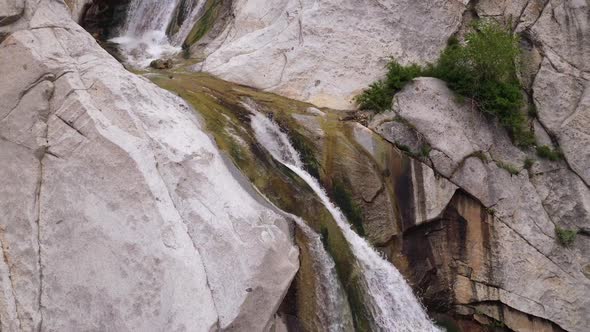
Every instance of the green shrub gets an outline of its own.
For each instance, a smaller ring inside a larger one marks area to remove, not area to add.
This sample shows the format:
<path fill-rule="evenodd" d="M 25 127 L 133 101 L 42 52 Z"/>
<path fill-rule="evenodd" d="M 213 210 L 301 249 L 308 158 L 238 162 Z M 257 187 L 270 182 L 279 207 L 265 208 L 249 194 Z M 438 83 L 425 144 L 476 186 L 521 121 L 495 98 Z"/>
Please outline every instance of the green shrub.
<path fill-rule="evenodd" d="M 407 153 L 411 155 L 413 155 L 414 154 L 409 146 L 399 143 L 397 143 L 395 144 L 398 149 Z"/>
<path fill-rule="evenodd" d="M 522 110 L 524 104 L 515 61 L 520 55 L 519 38 L 498 24 L 490 22 L 477 22 L 467 35 L 465 43 L 461 44 L 456 38 L 452 38 L 436 63 L 422 68 L 418 65 L 402 66 L 393 59 L 388 65 L 386 79 L 374 83 L 355 99 L 361 109 L 368 109 L 380 112 L 391 108 L 392 96 L 404 87 L 406 83 L 419 76 L 432 76 L 446 81 L 449 88 L 457 93 L 459 98 L 471 98 L 480 110 L 497 118 L 503 127 L 507 129 L 517 145 L 527 147 L 534 144 L 534 136 L 528 125 L 527 116 Z"/>
<path fill-rule="evenodd" d="M 496 164 L 499 167 L 507 171 L 512 175 L 518 175 L 520 172 L 520 170 L 515 166 L 511 164 L 500 161 L 497 161 Z"/>
<path fill-rule="evenodd" d="M 563 153 L 559 150 L 555 150 L 546 145 L 542 146 L 540 146 L 536 148 L 537 155 L 541 158 L 548 159 L 552 161 L 556 161 L 562 159 L 563 157 Z"/>
<path fill-rule="evenodd" d="M 565 247 L 567 247 L 571 246 L 574 242 L 577 234 L 577 230 L 573 230 L 565 229 L 558 227 L 556 227 L 555 230 L 556 237 L 559 244 Z"/>
<path fill-rule="evenodd" d="M 520 111 L 524 104 L 518 79 L 515 61 L 520 55 L 519 38 L 496 23 L 486 22 L 477 22 L 471 32 L 467 34 L 465 45 L 461 45 L 458 41 L 452 39 L 435 65 L 430 67 L 429 71 L 431 75 L 447 82 L 448 86 L 457 93 L 474 101 L 480 110 L 497 118 L 503 127 L 508 130 L 516 144 L 522 146 L 531 146 L 534 142 L 534 136 L 528 126 L 526 114 Z"/>
<path fill-rule="evenodd" d="M 421 148 L 420 155 L 424 158 L 428 158 L 430 154 L 431 150 L 432 152 L 432 147 L 428 144 L 423 144 Z"/>
<path fill-rule="evenodd" d="M 420 66 L 413 64 L 409 66 L 403 66 L 393 59 L 391 59 L 387 66 L 387 71 L 386 78 L 371 84 L 368 89 L 364 90 L 355 100 L 361 110 L 372 110 L 377 112 L 381 112 L 390 109 L 393 95 L 404 87 L 408 82 L 417 77 L 422 75 L 423 70 Z"/>
<path fill-rule="evenodd" d="M 532 118 L 538 118 L 538 111 L 535 104 L 533 103 L 531 104 L 529 104 L 528 111 L 528 115 Z"/>
<path fill-rule="evenodd" d="M 485 153 L 486 152 L 480 151 L 476 151 L 467 156 L 468 158 L 470 157 L 474 157 L 480 159 L 483 163 L 487 163 L 489 161 Z"/>

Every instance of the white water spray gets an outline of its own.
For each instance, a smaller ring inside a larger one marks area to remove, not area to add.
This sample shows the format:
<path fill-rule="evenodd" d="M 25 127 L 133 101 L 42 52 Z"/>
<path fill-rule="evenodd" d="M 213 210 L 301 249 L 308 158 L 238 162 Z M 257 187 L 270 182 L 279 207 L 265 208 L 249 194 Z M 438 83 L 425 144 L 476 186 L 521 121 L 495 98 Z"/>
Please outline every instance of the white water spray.
<path fill-rule="evenodd" d="M 366 241 L 353 231 L 343 214 L 330 200 L 324 190 L 315 178 L 305 171 L 299 155 L 290 142 L 288 136 L 282 132 L 276 123 L 257 111 L 251 103 L 243 104 L 252 112 L 251 125 L 258 141 L 275 159 L 290 169 L 305 181 L 321 200 L 342 231 L 352 250 L 363 273 L 362 277 L 366 286 L 366 294 L 365 299 L 375 323 L 375 329 L 382 331 L 412 332 L 419 331 L 440 331 L 431 321 L 426 314 L 423 307 L 413 294 L 411 289 L 397 269 L 377 253 Z"/>
<path fill-rule="evenodd" d="M 126 55 L 128 64 L 138 67 L 148 67 L 152 60 L 173 56 L 182 51 L 181 46 L 200 16 L 205 0 L 195 0 L 194 6 L 187 5 L 183 0 L 133 0 L 129 7 L 126 21 L 121 30 L 120 36 L 109 40 L 119 45 L 122 53 Z M 176 14 L 179 9 L 186 18 L 177 32 L 174 36 L 168 36 L 167 31 Z"/>
<path fill-rule="evenodd" d="M 320 236 L 311 229 L 303 220 L 296 216 L 288 214 L 289 217 L 294 220 L 297 226 L 306 237 L 314 271 L 316 272 L 316 288 L 315 290 L 316 300 L 321 310 L 316 315 L 321 325 L 326 331 L 331 332 L 351 331 L 353 329 L 352 316 L 344 290 L 337 275 L 335 262 L 325 249 Z"/>

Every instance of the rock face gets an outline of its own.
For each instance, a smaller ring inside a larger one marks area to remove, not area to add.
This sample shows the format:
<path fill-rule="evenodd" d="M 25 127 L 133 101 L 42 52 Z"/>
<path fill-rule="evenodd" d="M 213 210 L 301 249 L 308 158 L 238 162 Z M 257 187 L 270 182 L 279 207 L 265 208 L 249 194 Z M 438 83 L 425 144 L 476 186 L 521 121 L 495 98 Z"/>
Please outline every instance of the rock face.
<path fill-rule="evenodd" d="M 7 25 L 19 19 L 23 13 L 24 9 L 24 0 L 0 0 L 0 26 Z"/>
<path fill-rule="evenodd" d="M 208 56 L 202 66 L 203 70 L 225 79 L 281 94 L 292 98 L 311 102 L 317 105 L 343 109 L 353 108 L 352 98 L 382 74 L 384 66 L 392 55 L 404 63 L 434 61 L 450 36 L 460 25 L 465 5 L 460 1 L 433 0 L 429 1 L 391 0 L 380 1 L 332 0 L 235 0 L 233 4 L 231 18 L 217 38 L 209 43 L 205 50 L 193 48 L 193 52 L 203 53 Z"/>
<path fill-rule="evenodd" d="M 507 19 L 512 17 L 517 31 L 521 31 L 525 42 L 530 43 L 530 49 L 526 52 L 530 62 L 524 67 L 531 67 L 529 75 L 533 78 L 524 80 L 530 82 L 530 91 L 538 112 L 541 124 L 561 147 L 572 170 L 580 176 L 586 184 L 590 184 L 590 151 L 587 147 L 590 141 L 590 65 L 587 59 L 590 58 L 590 4 L 586 1 L 567 1 L 561 0 L 539 1 L 503 1 L 487 0 L 478 2 L 482 16 L 495 16 L 490 8 L 496 8 Z"/>
<path fill-rule="evenodd" d="M 187 105 L 180 99 L 127 71 L 95 43 L 94 39 L 72 21 L 63 1 L 27 1 L 21 20 L 0 28 L 6 36 L 0 45 L 0 161 L 0 241 L 3 257 L 0 261 L 0 319 L 2 330 L 13 331 L 47 330 L 51 331 L 90 330 L 147 330 L 160 329 L 198 331 L 222 329 L 242 331 L 262 330 L 271 326 L 276 311 L 298 267 L 297 252 L 290 237 L 286 221 L 249 190 L 249 185 L 238 181 Z"/>
<path fill-rule="evenodd" d="M 85 13 L 86 8 L 94 1 L 92 0 L 65 0 L 66 5 L 68 6 L 72 14 L 72 19 L 76 21 L 76 22 L 80 22 Z"/>
<path fill-rule="evenodd" d="M 442 81 L 430 78 L 420 78 L 411 83 L 395 96 L 393 112 L 376 117 L 370 126 L 393 144 L 407 137 L 397 127 L 402 124 L 433 148 L 425 163 L 447 180 L 423 177 L 431 186 L 440 187 L 440 181 L 449 181 L 479 200 L 485 209 L 467 199 L 451 199 L 450 195 L 443 196 L 450 203 L 442 219 L 425 226 L 428 230 L 443 227 L 448 230 L 457 219 L 456 212 L 467 224 L 465 231 L 467 238 L 463 249 L 447 249 L 468 256 L 454 263 L 466 264 L 456 271 L 461 277 L 454 279 L 455 304 L 460 306 L 481 303 L 498 303 L 509 307 L 513 316 L 516 311 L 545 319 L 568 331 L 583 331 L 589 323 L 585 317 L 589 317 L 587 293 L 590 288 L 590 281 L 583 271 L 590 262 L 587 255 L 590 245 L 586 236 L 578 236 L 572 248 L 563 248 L 556 241 L 555 227 L 583 230 L 590 225 L 590 190 L 576 173 L 571 171 L 566 163 L 539 160 L 527 171 L 523 166 L 525 158 L 534 158 L 534 154 L 527 154 L 513 146 L 505 132 L 496 124 L 471 107 L 470 103 L 459 104 Z M 529 329 L 518 318 L 512 322 L 498 314 L 497 308 L 479 308 L 485 311 L 487 316 L 502 320 L 513 330 Z M 418 235 L 431 232 L 417 229 L 408 231 L 410 247 L 418 251 L 415 242 L 421 242 Z M 431 246 L 452 248 L 448 238 L 437 238 L 426 235 Z M 444 256 L 439 253 L 431 264 L 435 266 L 443 266 Z M 440 204 L 440 199 L 425 198 Z M 476 230 L 480 235 L 470 238 Z"/>

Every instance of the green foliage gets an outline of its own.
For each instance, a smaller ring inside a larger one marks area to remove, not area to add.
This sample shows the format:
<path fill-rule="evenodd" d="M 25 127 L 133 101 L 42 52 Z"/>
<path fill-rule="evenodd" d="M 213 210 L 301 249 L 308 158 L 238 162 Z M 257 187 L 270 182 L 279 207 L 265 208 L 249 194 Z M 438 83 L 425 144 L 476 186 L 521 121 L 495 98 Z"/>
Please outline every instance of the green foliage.
<path fill-rule="evenodd" d="M 477 22 L 466 36 L 465 43 L 461 44 L 456 38 L 452 38 L 436 63 L 423 68 L 417 65 L 403 66 L 393 59 L 388 65 L 386 79 L 374 83 L 355 99 L 361 109 L 369 109 L 379 112 L 390 109 L 393 95 L 404 87 L 406 83 L 419 76 L 432 76 L 446 81 L 450 89 L 456 92 L 459 99 L 470 98 L 478 109 L 497 118 L 503 127 L 507 129 L 518 146 L 528 147 L 534 144 L 534 137 L 527 123 L 527 115 L 521 111 L 524 105 L 520 84 L 518 80 L 515 60 L 520 56 L 519 39 L 508 30 L 496 23 L 486 22 Z"/>
<path fill-rule="evenodd" d="M 480 159 L 483 163 L 487 163 L 489 161 L 485 153 L 486 152 L 480 151 L 476 151 L 467 156 L 468 157 L 474 157 Z"/>
<path fill-rule="evenodd" d="M 492 216 L 494 216 L 496 214 L 496 210 L 492 208 L 486 208 L 486 212 Z"/>
<path fill-rule="evenodd" d="M 229 144 L 229 153 L 233 160 L 240 161 L 244 160 L 242 149 L 242 148 L 239 143 L 237 143 L 234 139 L 230 139 Z"/>
<path fill-rule="evenodd" d="M 467 34 L 465 45 L 461 45 L 457 40 L 451 40 L 434 67 L 432 65 L 429 71 L 432 76 L 445 80 L 450 88 L 460 95 L 473 99 L 480 110 L 496 117 L 502 125 L 508 130 L 516 144 L 527 147 L 534 144 L 534 137 L 527 125 L 526 115 L 520 111 L 524 104 L 518 79 L 515 61 L 520 55 L 519 38 L 496 23 L 486 22 L 478 22 L 473 27 L 472 31 Z"/>
<path fill-rule="evenodd" d="M 357 232 L 361 237 L 365 235 L 363 224 L 362 211 L 360 207 L 354 202 L 349 192 L 341 182 L 335 180 L 332 190 L 332 194 L 334 201 L 342 211 L 349 221 L 355 228 Z"/>
<path fill-rule="evenodd" d="M 528 109 L 528 115 L 532 118 L 538 118 L 538 111 L 535 104 L 534 103 L 530 103 Z"/>
<path fill-rule="evenodd" d="M 574 242 L 577 235 L 577 230 L 571 230 L 558 227 L 556 227 L 555 230 L 556 237 L 559 244 L 565 247 L 567 247 L 571 246 Z"/>
<path fill-rule="evenodd" d="M 507 171 L 512 175 L 518 175 L 520 171 L 517 167 L 511 164 L 500 161 L 497 161 L 496 164 L 497 166 L 506 170 Z"/>
<path fill-rule="evenodd" d="M 552 161 L 556 161 L 562 159 L 563 159 L 563 154 L 560 150 L 556 149 L 555 150 L 546 145 L 542 146 L 540 146 L 536 148 L 537 155 L 541 158 L 548 159 Z"/>
<path fill-rule="evenodd" d="M 421 148 L 420 155 L 424 158 L 428 158 L 432 149 L 432 147 L 428 144 L 423 144 Z"/>
<path fill-rule="evenodd" d="M 396 60 L 391 59 L 387 66 L 387 74 L 385 79 L 372 83 L 366 90 L 354 99 L 362 110 L 373 110 L 377 112 L 381 112 L 390 109 L 393 95 L 404 87 L 408 82 L 417 77 L 422 75 L 423 70 L 419 65 L 413 64 L 409 66 L 402 66 Z"/>
<path fill-rule="evenodd" d="M 404 144 L 398 143 L 396 143 L 396 147 L 402 151 L 403 151 L 411 155 L 413 155 L 413 153 L 410 147 Z"/>

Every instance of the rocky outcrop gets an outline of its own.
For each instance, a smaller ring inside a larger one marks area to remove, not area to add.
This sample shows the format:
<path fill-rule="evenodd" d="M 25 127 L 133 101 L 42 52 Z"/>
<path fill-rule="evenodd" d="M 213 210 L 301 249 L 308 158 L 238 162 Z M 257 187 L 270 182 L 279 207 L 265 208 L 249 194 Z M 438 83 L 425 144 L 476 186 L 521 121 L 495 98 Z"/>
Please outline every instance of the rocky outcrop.
<path fill-rule="evenodd" d="M 72 19 L 77 22 L 81 22 L 82 19 L 85 13 L 88 8 L 93 2 L 93 0 L 65 0 L 66 5 L 68 6 L 72 14 Z"/>
<path fill-rule="evenodd" d="M 505 21 L 512 21 L 516 31 L 520 32 L 526 45 L 525 51 L 524 80 L 530 89 L 530 93 L 536 107 L 541 124 L 563 151 L 570 167 L 589 185 L 590 181 L 590 153 L 587 148 L 590 140 L 590 69 L 587 59 L 590 58 L 590 6 L 587 1 L 566 1 L 562 0 L 534 1 L 506 1 L 486 0 L 478 2 L 477 9 L 480 16 L 498 18 Z"/>
<path fill-rule="evenodd" d="M 459 261 L 471 271 L 477 268 L 473 264 L 484 264 L 486 269 L 474 276 L 472 272 L 454 281 L 455 303 L 459 305 L 497 302 L 517 311 L 546 319 L 569 331 L 583 331 L 588 322 L 580 317 L 589 317 L 586 293 L 590 286 L 590 280 L 582 273 L 590 261 L 586 258 L 589 245 L 587 236 L 578 236 L 572 248 L 563 248 L 557 243 L 555 227 L 582 230 L 589 226 L 590 189 L 563 161 L 553 162 L 537 159 L 528 171 L 523 165 L 526 158 L 535 159 L 533 152 L 528 154 L 513 146 L 505 132 L 491 119 L 487 118 L 468 103 L 458 103 L 443 82 L 430 78 L 418 78 L 395 96 L 393 111 L 376 117 L 370 126 L 393 144 L 406 139 L 406 131 L 421 137 L 432 150 L 424 160 L 434 171 L 481 202 L 485 208 L 477 208 L 477 204 L 469 203 L 480 211 L 468 215 L 455 203 L 450 204 L 467 224 L 483 222 L 488 233 L 485 239 L 469 239 L 471 232 L 467 230 L 466 252 L 480 254 L 482 249 L 487 256 Z M 406 127 L 405 131 L 396 129 L 400 124 Z M 435 259 L 434 266 L 444 266 Z M 481 250 L 469 246 L 484 246 Z M 482 213 L 489 216 L 481 220 Z M 500 317 L 490 313 L 488 317 Z M 430 180 L 433 186 L 438 182 Z"/>
<path fill-rule="evenodd" d="M 24 0 L 2 0 L 0 3 L 0 26 L 7 25 L 17 20 L 22 16 L 24 9 Z"/>
<path fill-rule="evenodd" d="M 159 329 L 205 331 L 220 329 L 243 331 L 263 330 L 274 324 L 274 315 L 298 267 L 297 254 L 284 219 L 249 190 L 249 184 L 238 182 L 211 140 L 203 131 L 192 111 L 181 99 L 128 72 L 95 43 L 94 39 L 72 21 L 64 3 L 58 0 L 27 1 L 21 20 L 0 28 L 6 35 L 0 45 L 0 173 L 0 243 L 3 257 L 0 261 L 0 321 L 4 331 L 52 330 L 148 330 Z"/>
<path fill-rule="evenodd" d="M 351 99 L 370 83 L 380 76 L 389 56 L 394 56 L 404 63 L 417 62 L 422 63 L 435 60 L 449 38 L 459 27 L 465 4 L 460 1 L 421 1 L 399 0 L 373 1 L 326 0 L 314 1 L 279 0 L 238 0 L 233 2 L 232 12 L 227 14 L 231 18 L 221 33 L 203 49 L 199 44 L 191 51 L 207 57 L 200 67 L 205 71 L 231 81 L 252 86 L 323 106 L 346 109 L 355 108 Z"/>

